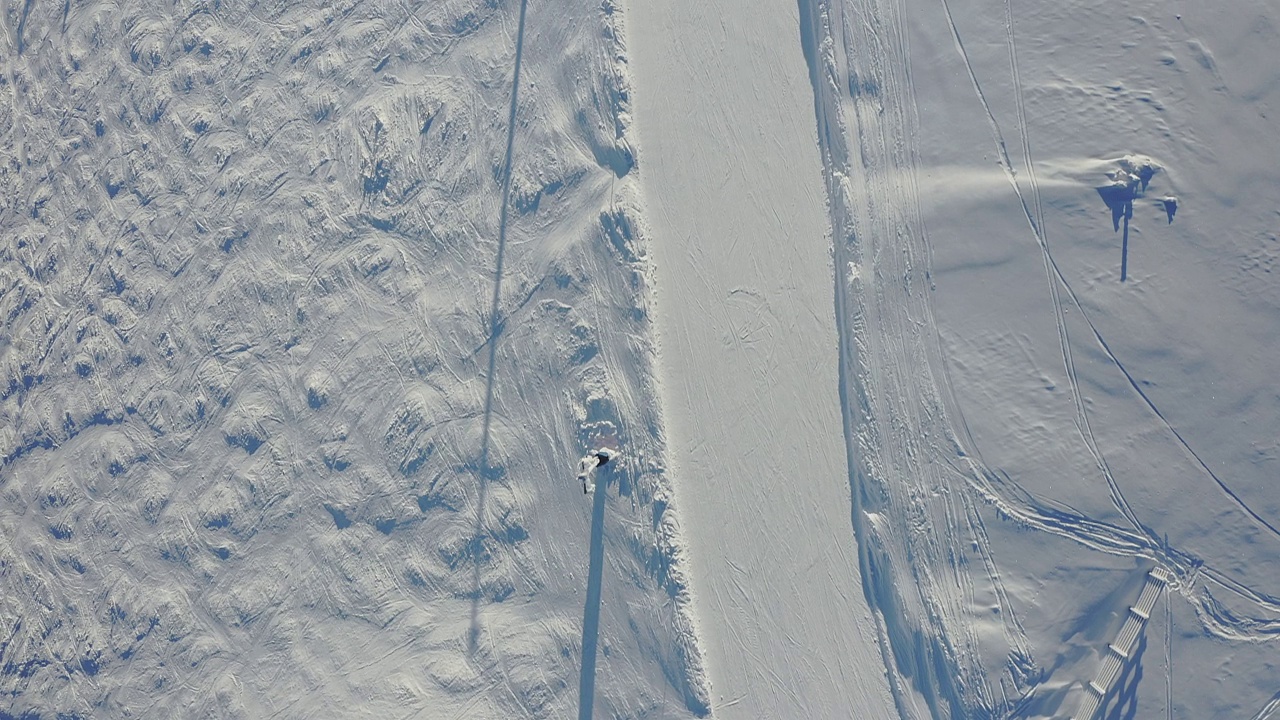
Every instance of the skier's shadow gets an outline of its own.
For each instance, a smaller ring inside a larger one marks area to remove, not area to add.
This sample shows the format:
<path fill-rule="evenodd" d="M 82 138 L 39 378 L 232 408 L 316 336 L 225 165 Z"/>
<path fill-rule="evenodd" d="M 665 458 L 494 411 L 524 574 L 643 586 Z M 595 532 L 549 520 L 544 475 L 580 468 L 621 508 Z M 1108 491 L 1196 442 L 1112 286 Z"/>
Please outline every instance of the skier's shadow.
<path fill-rule="evenodd" d="M 587 590 L 584 608 L 582 643 L 582 658 L 579 699 L 579 720 L 591 720 L 593 712 L 595 672 L 599 630 L 604 547 L 603 542 L 606 491 L 613 478 L 614 465 L 610 464 L 596 468 Z"/>

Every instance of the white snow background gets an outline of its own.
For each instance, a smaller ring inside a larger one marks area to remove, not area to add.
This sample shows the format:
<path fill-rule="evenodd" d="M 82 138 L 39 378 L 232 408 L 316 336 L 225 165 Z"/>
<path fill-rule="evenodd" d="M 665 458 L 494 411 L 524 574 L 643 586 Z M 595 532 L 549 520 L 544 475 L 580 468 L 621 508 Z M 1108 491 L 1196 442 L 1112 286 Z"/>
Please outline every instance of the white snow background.
<path fill-rule="evenodd" d="M 1280 6 L 1260 0 L 1212 4 L 1019 0 L 876 0 L 569 2 L 52 3 L 10 0 L 0 16 L 0 717 L 838 718 L 1253 718 L 1280 712 L 1280 290 L 1274 278 L 1280 252 Z M 575 466 L 605 438 L 620 448 L 585 500 Z"/>

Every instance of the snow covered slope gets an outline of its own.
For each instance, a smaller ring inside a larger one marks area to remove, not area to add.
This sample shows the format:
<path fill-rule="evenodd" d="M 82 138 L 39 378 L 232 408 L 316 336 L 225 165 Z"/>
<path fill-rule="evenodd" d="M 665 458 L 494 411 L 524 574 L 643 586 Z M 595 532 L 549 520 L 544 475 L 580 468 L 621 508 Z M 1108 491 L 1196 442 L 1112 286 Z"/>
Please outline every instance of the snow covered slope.
<path fill-rule="evenodd" d="M 644 266 L 626 209 L 611 208 L 612 186 L 632 170 L 614 11 L 592 4 L 476 3 L 9 3 L 4 8 L 0 131 L 0 712 L 27 717 L 586 717 L 683 717 L 704 706 L 667 506 L 660 421 L 651 389 Z M 626 453 L 602 478 L 596 502 L 584 502 L 572 468 L 591 436 L 606 432 L 618 437 Z"/>
<path fill-rule="evenodd" d="M 1189 3 L 1016 0 L 854 0 L 529 3 L 525 0 L 52 3 L 26 1 L 0 11 L 0 717 L 539 717 L 1268 718 L 1280 711 L 1280 398 L 1274 378 L 1280 351 L 1280 143 L 1280 6 L 1265 0 Z M 620 448 L 585 501 L 575 463 L 600 445 Z"/>

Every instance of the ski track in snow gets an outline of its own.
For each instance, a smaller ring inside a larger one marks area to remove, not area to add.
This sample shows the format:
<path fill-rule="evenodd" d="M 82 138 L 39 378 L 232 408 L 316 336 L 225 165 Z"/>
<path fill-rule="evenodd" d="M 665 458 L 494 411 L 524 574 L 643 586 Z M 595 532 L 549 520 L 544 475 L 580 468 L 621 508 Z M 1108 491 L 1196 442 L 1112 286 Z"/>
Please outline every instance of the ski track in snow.
<path fill-rule="evenodd" d="M 1113 504 L 1136 531 L 1144 531 L 1114 477 L 1098 445 L 1089 421 L 1071 350 L 1071 342 L 1062 308 L 1057 281 L 1061 281 L 1078 310 L 1080 304 L 1067 285 L 1049 251 L 1041 194 L 1031 150 L 1021 75 L 1018 68 L 1015 24 L 1012 0 L 1005 0 L 1006 43 L 1008 48 L 1017 124 L 1025 169 L 1031 196 L 1031 208 L 1023 207 L 1028 214 L 1028 219 L 1044 257 L 1047 283 L 1051 293 L 1064 367 L 1076 406 L 1076 419 L 1079 432 L 1107 483 Z M 1021 201 L 1022 197 L 1013 168 L 1006 166 L 1010 182 Z M 992 116 L 992 126 L 997 134 L 1002 152 L 1004 148 L 1003 138 L 999 134 L 999 125 Z M 977 78 L 966 56 L 965 61 L 977 91 Z M 958 32 L 952 22 L 958 49 L 964 55 Z M 950 11 L 944 0 L 943 6 L 951 22 Z M 984 103 L 984 108 L 990 117 L 991 109 Z"/>
<path fill-rule="evenodd" d="M 1011 0 L 1005 0 L 1007 37 L 1018 127 L 1031 195 L 1030 204 L 1022 193 L 1000 126 L 982 92 L 978 78 L 968 57 L 946 0 L 940 0 L 959 53 L 989 121 L 1002 166 L 1025 215 L 1029 226 L 1044 256 L 1061 342 L 1062 356 L 1077 408 L 1078 427 L 1111 491 L 1113 502 L 1136 531 L 1146 536 L 1151 546 L 1159 542 L 1153 531 L 1141 524 L 1125 499 L 1093 437 L 1071 354 L 1071 343 L 1057 290 L 1059 285 L 1065 289 L 1073 306 L 1085 321 L 1096 344 L 1121 374 L 1137 396 L 1200 468 L 1241 511 L 1279 540 L 1280 530 L 1253 510 L 1216 475 L 1167 420 L 1116 355 L 1103 337 L 1050 253 L 1039 189 L 1035 179 L 1035 164 L 1031 154 L 1022 99 L 1021 81 L 1017 65 Z"/>
<path fill-rule="evenodd" d="M 896 429 L 892 434 L 895 458 L 875 459 L 878 430 L 868 422 L 882 404 L 899 405 L 915 426 L 927 428 L 941 421 L 941 408 L 930 381 L 899 379 L 891 365 L 878 370 L 865 364 L 879 341 L 898 351 L 908 350 L 896 342 L 917 337 L 906 329 L 930 321 L 930 309 L 911 282 L 913 262 L 927 262 L 927 245 L 906 245 L 921 228 L 915 194 L 914 151 L 902 144 L 914 111 L 906 65 L 893 58 L 906 52 L 900 5 L 803 5 L 811 44 L 810 61 L 820 135 L 824 152 L 838 268 L 858 267 L 860 279 L 847 289 L 843 274 L 837 274 L 837 313 L 842 329 L 842 381 L 855 504 L 853 515 L 865 575 L 875 580 L 867 592 L 881 618 L 887 665 L 929 678 L 916 681 L 917 696 L 899 673 L 893 673 L 899 714 L 906 717 L 961 711 L 960 707 L 992 704 L 981 665 L 960 662 L 958 657 L 977 658 L 972 629 L 952 623 L 949 635 L 936 627 L 959 615 L 973 591 L 968 575 L 958 571 L 952 537 L 980 531 L 965 493 L 946 489 L 947 469 L 921 459 L 932 442 L 928 428 L 913 436 Z M 923 553 L 926 560 L 913 563 L 894 539 L 895 527 L 936 528 L 941 540 L 913 543 L 911 553 Z M 901 485 L 910 495 L 895 499 L 895 487 L 877 466 L 882 462 L 929 488 L 933 501 Z M 877 290 L 874 306 L 889 316 L 883 320 L 868 320 L 868 309 L 858 308 L 857 285 L 882 283 L 897 304 Z M 1024 645 L 1016 616 L 1007 612 L 1004 633 L 1012 648 Z M 999 579 L 984 546 L 980 546 L 983 564 L 1000 595 Z M 844 127 L 853 130 L 852 143 L 860 166 L 850 169 Z M 911 572 L 911 583 L 893 588 L 886 577 L 896 572 Z M 949 575 L 949 582 L 938 583 L 931 566 Z M 865 178 L 865 191 L 855 191 L 849 184 Z M 921 613 L 932 620 L 926 625 L 916 624 Z M 906 363 L 902 366 L 926 370 L 928 365 Z M 915 352 L 931 353 L 931 349 L 917 345 Z"/>

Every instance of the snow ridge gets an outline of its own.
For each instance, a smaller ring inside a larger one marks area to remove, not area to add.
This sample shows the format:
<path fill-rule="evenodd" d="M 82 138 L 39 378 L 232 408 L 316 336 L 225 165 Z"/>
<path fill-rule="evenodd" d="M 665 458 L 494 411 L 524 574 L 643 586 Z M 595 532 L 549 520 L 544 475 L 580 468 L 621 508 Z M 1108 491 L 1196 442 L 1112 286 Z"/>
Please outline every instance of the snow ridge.
<path fill-rule="evenodd" d="M 652 338 L 651 290 L 647 281 L 653 272 L 648 249 L 651 237 L 644 217 L 635 178 L 627 173 L 641 159 L 632 155 L 632 141 L 627 132 L 630 122 L 631 79 L 627 59 L 626 13 L 610 0 L 602 4 L 607 19 L 605 34 L 614 49 L 610 71 L 615 143 L 622 151 L 596 152 L 597 160 L 612 168 L 619 179 L 610 188 L 610 212 L 599 216 L 605 238 L 632 271 L 628 288 L 640 298 L 638 312 L 643 319 L 644 335 L 628 335 L 631 350 L 638 356 L 639 395 L 647 399 L 648 433 L 654 443 L 647 461 L 641 455 L 635 462 L 646 461 L 652 486 L 646 501 L 651 504 L 655 531 L 657 576 L 673 604 L 671 619 L 679 665 L 667 670 L 668 681 L 682 690 L 686 707 L 698 716 L 707 716 L 711 707 L 711 692 L 692 608 L 692 599 L 679 514 L 669 476 L 665 473 L 667 446 L 659 390 L 655 383 L 656 351 Z"/>

